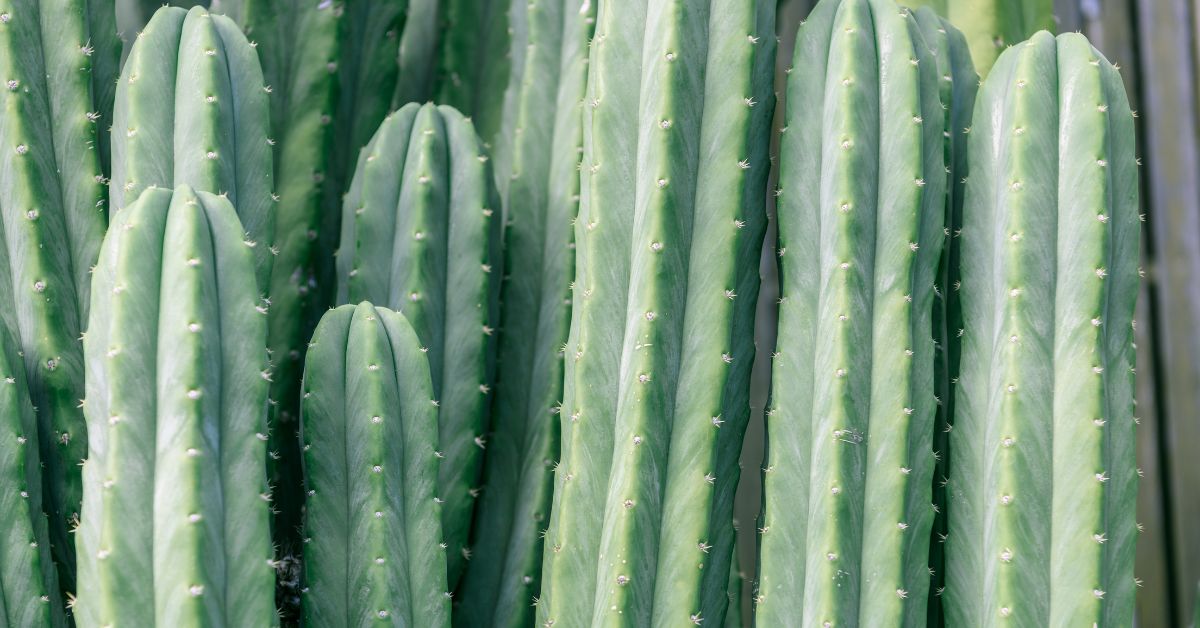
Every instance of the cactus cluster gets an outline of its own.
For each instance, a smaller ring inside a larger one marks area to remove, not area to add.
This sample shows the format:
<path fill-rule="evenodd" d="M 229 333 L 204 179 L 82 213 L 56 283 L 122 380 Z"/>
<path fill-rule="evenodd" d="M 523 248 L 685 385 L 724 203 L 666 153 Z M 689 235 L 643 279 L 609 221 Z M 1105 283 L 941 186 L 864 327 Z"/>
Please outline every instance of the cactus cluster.
<path fill-rule="evenodd" d="M 402 313 L 411 323 L 428 355 L 435 397 L 439 404 L 440 489 L 445 537 L 449 547 L 449 582 L 455 583 L 469 554 L 468 535 L 484 451 L 492 389 L 497 299 L 501 273 L 499 205 L 486 156 L 470 121 L 450 107 L 410 103 L 388 117 L 362 152 L 344 207 L 338 262 L 339 271 L 338 300 L 343 303 L 370 301 Z"/>
<path fill-rule="evenodd" d="M 269 527 L 270 496 L 266 481 L 267 323 L 255 278 L 255 260 L 233 206 L 226 199 L 182 185 L 175 189 L 145 188 L 136 200 L 115 213 L 94 274 L 90 322 L 84 342 L 87 364 L 88 457 L 83 469 L 85 492 L 82 521 L 76 536 L 80 588 L 74 608 L 76 621 L 83 626 L 271 625 L 277 623 L 274 602 L 274 565 Z"/>
<path fill-rule="evenodd" d="M 820 0 L 799 26 L 794 57 L 776 69 L 775 0 L 182 0 L 154 11 L 145 0 L 0 0 L 0 560 L 0 626 L 629 626 L 656 625 L 868 626 L 1131 625 L 1136 492 L 1133 325 L 1140 232 L 1133 115 L 1116 69 L 1081 35 L 1027 34 L 1047 19 L 1048 0 L 985 1 Z M 734 523 L 742 464 L 766 444 L 757 531 Z M 751 415 L 751 371 L 762 371 L 766 438 L 741 449 Z M 786 105 L 772 133 L 777 88 Z M 120 62 L 116 20 L 128 44 Z"/>

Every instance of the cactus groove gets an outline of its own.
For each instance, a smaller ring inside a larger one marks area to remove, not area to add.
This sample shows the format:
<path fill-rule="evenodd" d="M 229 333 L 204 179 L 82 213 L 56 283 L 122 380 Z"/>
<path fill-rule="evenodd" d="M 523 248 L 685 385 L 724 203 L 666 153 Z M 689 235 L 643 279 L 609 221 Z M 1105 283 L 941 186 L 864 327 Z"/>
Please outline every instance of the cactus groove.
<path fill-rule="evenodd" d="M 946 176 L 943 158 L 944 113 L 939 98 L 937 64 L 912 13 L 889 0 L 822 0 L 800 29 L 788 85 L 786 126 L 781 145 L 778 255 L 781 283 L 779 329 L 767 426 L 769 449 L 763 476 L 763 511 L 760 526 L 760 577 L 756 611 L 759 622 L 780 626 L 801 620 L 804 625 L 925 626 L 933 468 L 934 397 L 933 290 L 943 239 Z"/>
<path fill-rule="evenodd" d="M 473 527 L 472 552 L 455 611 L 456 625 L 532 626 L 535 612 L 531 603 L 540 590 L 544 528 L 548 523 L 553 487 L 553 464 L 558 456 L 564 361 L 563 351 L 570 327 L 571 282 L 574 277 L 574 221 L 578 210 L 580 153 L 583 141 L 582 108 L 586 87 L 587 49 L 595 19 L 595 3 L 581 5 L 580 0 L 541 0 L 513 3 L 514 53 L 521 52 L 522 63 L 514 63 L 501 150 L 511 150 L 511 173 L 497 173 L 497 181 L 505 187 L 505 274 L 502 294 L 497 390 L 485 464 L 485 483 Z"/>
<path fill-rule="evenodd" d="M 270 495 L 266 479 L 267 323 L 256 280 L 254 255 L 229 200 L 182 185 L 173 191 L 150 187 L 115 215 L 94 274 L 92 312 L 85 340 L 89 453 L 83 472 L 85 486 L 83 520 L 76 535 L 80 588 L 75 607 L 76 622 L 84 626 L 275 625 L 274 566 L 269 528 Z"/>
<path fill-rule="evenodd" d="M 1043 32 L 1003 53 L 980 90 L 969 146 L 971 163 L 961 240 L 962 370 L 956 394 L 956 418 L 951 436 L 950 521 L 944 601 L 947 625 L 1132 625 L 1136 473 L 1132 318 L 1138 289 L 1139 217 L 1133 117 L 1118 72 L 1080 34 L 1054 36 Z"/>
<path fill-rule="evenodd" d="M 557 468 L 552 516 L 546 539 L 543 586 L 538 604 L 538 625 L 675 625 L 724 620 L 733 540 L 732 503 L 739 473 L 738 458 L 748 414 L 748 380 L 754 352 L 752 330 L 758 283 L 758 262 L 764 230 L 769 121 L 773 110 L 774 3 L 743 0 L 640 2 L 601 3 L 590 53 L 579 217 L 576 223 L 577 267 L 562 409 L 562 458 Z"/>
<path fill-rule="evenodd" d="M 388 117 L 363 152 L 344 206 L 339 264 L 339 303 L 370 301 L 400 311 L 410 322 L 428 353 L 435 397 L 439 402 L 439 450 L 445 457 L 440 467 L 440 496 L 446 502 L 442 510 L 451 587 L 457 581 L 468 555 L 468 535 L 486 440 L 494 358 L 493 340 L 501 269 L 499 204 L 486 158 L 471 123 L 451 107 L 409 104 Z"/>
<path fill-rule="evenodd" d="M 960 359 L 959 341 L 962 319 L 958 296 L 960 256 L 958 247 L 966 180 L 968 173 L 967 148 L 968 132 L 979 82 L 964 36 L 926 6 L 914 12 L 918 25 L 937 62 L 941 102 L 943 107 L 943 138 L 946 181 L 944 244 L 935 281 L 933 316 L 935 348 L 935 391 L 937 402 L 934 426 L 933 448 L 936 461 L 933 480 L 934 523 L 930 540 L 930 567 L 932 579 L 929 587 L 928 606 L 931 625 L 941 626 L 941 590 L 944 579 L 944 542 L 948 529 L 946 489 L 949 473 L 949 443 L 954 411 L 954 385 L 958 378 Z"/>
<path fill-rule="evenodd" d="M 0 624 L 7 626 L 39 626 L 61 628 L 66 626 L 56 573 L 51 559 L 48 526 L 43 510 L 42 472 L 37 441 L 37 425 L 18 345 L 4 326 L 0 324 L 0 440 L 4 445 L 0 449 L 0 528 L 5 536 L 0 548 Z"/>
<path fill-rule="evenodd" d="M 309 493 L 306 514 L 304 610 L 306 625 L 321 627 L 361 626 L 382 620 L 389 625 L 431 627 L 448 626 L 450 613 L 438 492 L 438 423 L 428 360 L 414 329 L 401 314 L 366 303 L 336 307 L 322 319 L 313 337 L 306 360 L 302 409 L 302 434 Z"/>
<path fill-rule="evenodd" d="M 197 7 L 189 11 L 166 6 L 158 11 L 138 36 L 123 67 L 117 90 L 112 135 L 113 174 L 110 187 L 111 203 L 118 211 L 133 201 L 148 187 L 172 188 L 180 184 L 227 197 L 236 210 L 248 242 L 252 243 L 260 292 L 267 291 L 274 253 L 275 199 L 273 195 L 272 142 L 269 131 L 268 87 L 264 82 L 256 51 L 232 20 Z"/>
<path fill-rule="evenodd" d="M 65 590 L 74 588 L 73 542 L 68 531 L 78 519 L 82 488 L 78 465 L 87 453 L 85 422 L 78 403 L 84 392 L 82 346 L 78 340 L 88 313 L 90 269 L 95 263 L 107 221 L 108 140 L 104 131 L 110 123 L 119 51 L 112 0 L 0 0 L 0 304 L 0 319 L 10 329 L 23 354 L 32 404 L 39 409 L 37 443 L 41 450 L 45 506 L 50 518 L 51 544 Z"/>

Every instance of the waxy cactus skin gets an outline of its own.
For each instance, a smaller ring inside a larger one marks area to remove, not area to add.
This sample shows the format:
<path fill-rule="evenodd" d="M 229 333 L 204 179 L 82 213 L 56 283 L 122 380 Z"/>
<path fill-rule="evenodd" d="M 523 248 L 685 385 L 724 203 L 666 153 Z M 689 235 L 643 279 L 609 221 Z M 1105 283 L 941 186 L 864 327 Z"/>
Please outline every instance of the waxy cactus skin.
<path fill-rule="evenodd" d="M 90 452 L 83 468 L 84 488 L 83 520 L 75 535 L 80 585 L 74 608 L 77 623 L 84 626 L 278 625 L 274 601 L 275 564 L 269 529 L 271 498 L 266 478 L 268 369 L 266 345 L 267 319 L 256 279 L 254 249 L 248 246 L 234 208 L 226 199 L 182 185 L 173 190 L 149 188 L 115 214 L 93 276 L 91 316 L 84 344 L 88 371 L 86 408 Z"/>
<path fill-rule="evenodd" d="M 307 354 L 302 409 L 302 433 L 308 492 L 305 523 L 303 608 L 306 625 L 333 628 L 374 624 L 430 627 L 449 626 L 450 601 L 445 572 L 447 549 L 442 542 L 441 501 L 438 491 L 438 420 L 428 360 L 415 331 L 401 314 L 365 302 L 337 307 L 326 314 L 315 332 Z"/>

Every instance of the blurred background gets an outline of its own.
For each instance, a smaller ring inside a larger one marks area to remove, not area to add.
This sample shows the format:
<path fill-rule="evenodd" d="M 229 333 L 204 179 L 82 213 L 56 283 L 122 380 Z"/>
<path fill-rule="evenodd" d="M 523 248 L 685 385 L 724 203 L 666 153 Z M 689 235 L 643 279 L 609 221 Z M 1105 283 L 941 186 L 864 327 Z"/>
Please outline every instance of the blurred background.
<path fill-rule="evenodd" d="M 1120 71 L 1138 120 L 1143 224 L 1142 266 L 1145 273 L 1137 314 L 1137 367 L 1138 465 L 1143 474 L 1139 489 L 1138 520 L 1144 529 L 1138 541 L 1136 575 L 1142 582 L 1138 591 L 1136 621 L 1141 628 L 1192 626 L 1200 572 L 1200 240 L 1200 139 L 1197 135 L 1199 90 L 1197 69 L 1200 46 L 1200 0 L 1011 0 L 1015 11 L 1054 1 L 1053 28 L 1058 32 L 1082 32 Z M 752 395 L 753 412 L 743 451 L 743 470 L 736 509 L 739 526 L 739 560 L 745 574 L 742 603 L 743 615 L 749 622 L 755 560 L 755 523 L 760 509 L 764 429 L 762 415 L 769 389 L 769 356 L 775 327 L 777 290 L 775 261 L 767 246 L 762 265 L 763 283 L 759 305 L 758 350 Z M 816 0 L 780 0 L 776 26 L 780 42 L 777 63 L 777 85 L 783 86 L 784 71 L 790 66 L 796 31 Z M 930 5 L 942 12 L 968 0 L 898 0 L 900 4 Z M 781 87 L 775 116 L 779 121 L 786 105 Z M 1000 47 L 1016 43 L 1033 33 L 1025 33 L 1011 41 L 996 41 Z"/>

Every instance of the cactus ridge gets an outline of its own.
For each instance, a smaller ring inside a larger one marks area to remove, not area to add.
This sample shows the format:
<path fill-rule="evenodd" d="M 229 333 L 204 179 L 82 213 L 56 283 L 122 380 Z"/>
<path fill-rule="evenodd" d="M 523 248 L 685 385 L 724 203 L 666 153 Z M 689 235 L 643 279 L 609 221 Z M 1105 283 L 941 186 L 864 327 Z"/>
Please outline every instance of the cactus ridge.
<path fill-rule="evenodd" d="M 5 538 L 0 545 L 0 623 L 11 626 L 44 626 L 58 628 L 66 626 L 57 577 L 50 553 L 49 530 L 43 508 L 42 472 L 37 442 L 37 425 L 18 345 L 4 326 L 0 324 L 0 438 L 6 445 L 0 449 L 0 528 Z"/>
<path fill-rule="evenodd" d="M 83 414 L 77 407 L 84 389 L 82 349 L 78 339 L 88 312 L 90 277 L 107 221 L 107 138 L 100 130 L 109 124 L 119 52 L 112 0 L 0 0 L 0 303 L 0 320 L 7 325 L 23 353 L 30 397 L 39 411 L 37 442 L 46 471 L 42 476 L 54 555 L 59 567 L 63 588 L 74 589 L 73 543 L 68 532 L 78 518 L 82 487 L 77 464 L 88 451 Z"/>
<path fill-rule="evenodd" d="M 494 359 L 493 340 L 501 269 L 499 204 L 484 151 L 470 122 L 451 107 L 410 103 L 388 117 L 360 157 L 355 179 L 345 201 L 339 262 L 339 303 L 367 300 L 394 308 L 409 320 L 428 352 L 435 397 L 439 402 L 439 446 L 445 457 L 439 470 L 445 540 L 449 545 L 449 582 L 456 584 L 468 553 L 468 533 L 485 448 Z"/>
<path fill-rule="evenodd" d="M 718 622 L 725 618 L 733 538 L 732 505 L 741 440 L 748 417 L 748 376 L 753 357 L 752 327 L 758 284 L 757 268 L 765 222 L 768 128 L 773 107 L 774 3 L 716 0 L 696 3 L 600 3 L 589 63 L 588 96 L 585 102 L 582 198 L 576 227 L 577 267 L 562 409 L 562 458 L 556 470 L 554 502 L 546 546 L 537 623 L 547 625 L 647 625 Z"/>
<path fill-rule="evenodd" d="M 248 242 L 252 243 L 260 292 L 267 292 L 274 254 L 275 200 L 273 193 L 272 140 L 269 128 L 268 86 L 264 81 L 256 50 L 229 17 L 211 14 L 199 6 L 189 10 L 166 6 L 155 13 L 134 43 L 122 71 L 117 90 L 112 133 L 113 173 L 110 187 L 111 203 L 118 210 L 135 200 L 148 187 L 172 188 L 180 184 L 227 197 L 235 207 Z"/>
<path fill-rule="evenodd" d="M 1139 281 L 1138 260 L 1140 231 L 1133 117 L 1117 70 L 1079 34 L 1055 36 L 1043 32 L 1003 53 L 980 90 L 970 142 L 971 174 L 968 183 L 961 242 L 962 274 L 961 304 L 965 328 L 954 430 L 951 434 L 950 519 L 944 599 L 947 625 L 993 626 L 1008 622 L 1032 625 L 1128 625 L 1132 624 L 1136 492 L 1133 315 Z"/>
<path fill-rule="evenodd" d="M 781 282 L 779 335 L 773 359 L 772 395 L 767 413 L 768 455 L 764 465 L 757 616 L 766 623 L 893 625 L 925 625 L 933 466 L 934 399 L 933 288 L 942 245 L 945 207 L 944 114 L 939 97 L 937 63 L 912 12 L 888 0 L 824 0 L 801 27 L 788 85 L 787 124 L 781 143 L 778 256 Z"/>
<path fill-rule="evenodd" d="M 449 626 L 449 599 L 444 570 L 447 549 L 442 542 L 441 505 L 438 489 L 438 424 L 428 360 L 414 329 L 401 314 L 365 302 L 336 308 L 325 315 L 314 334 L 306 362 L 302 416 L 305 467 L 309 492 L 306 521 L 304 610 L 307 626 L 354 626 L 383 621 L 395 626 Z"/>
<path fill-rule="evenodd" d="M 174 190 L 147 188 L 137 200 L 115 214 L 94 275 L 92 315 L 84 342 L 88 373 L 89 455 L 83 470 L 85 486 L 83 519 L 76 536 L 81 586 L 74 612 L 80 625 L 271 625 L 277 623 L 274 605 L 274 563 L 269 532 L 270 493 L 266 481 L 266 407 L 269 375 L 266 357 L 266 318 L 255 277 L 254 256 L 232 206 L 226 199 L 182 185 Z"/>
<path fill-rule="evenodd" d="M 505 208 L 505 254 L 497 369 L 499 376 L 487 451 L 483 487 L 472 532 L 472 557 L 459 589 L 454 623 L 465 626 L 484 625 L 528 626 L 534 622 L 532 602 L 540 592 L 544 528 L 548 520 L 553 488 L 553 464 L 558 456 L 565 344 L 570 331 L 571 281 L 574 277 L 574 222 L 578 209 L 580 153 L 583 141 L 582 106 L 586 88 L 587 48 L 595 18 L 595 3 L 581 12 L 579 0 L 543 0 L 512 4 L 514 66 L 506 102 L 505 126 L 497 151 L 511 154 L 511 172 L 496 174 Z"/>

